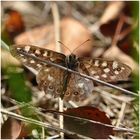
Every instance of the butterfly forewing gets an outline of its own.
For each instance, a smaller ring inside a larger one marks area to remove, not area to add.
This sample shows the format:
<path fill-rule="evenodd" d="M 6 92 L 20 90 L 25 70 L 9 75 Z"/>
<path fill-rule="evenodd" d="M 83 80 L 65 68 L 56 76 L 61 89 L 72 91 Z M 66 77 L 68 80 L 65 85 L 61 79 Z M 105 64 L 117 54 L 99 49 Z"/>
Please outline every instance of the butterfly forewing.
<path fill-rule="evenodd" d="M 46 94 L 50 93 L 55 97 L 62 97 L 66 100 L 73 100 L 77 101 L 83 97 L 84 97 L 88 94 L 92 93 L 94 85 L 93 86 L 93 81 L 87 79 L 64 70 L 46 64 L 41 62 L 46 60 L 64 66 L 68 66 L 72 69 L 77 71 L 107 82 L 112 82 L 120 80 L 127 80 L 127 79 L 131 72 L 131 68 L 130 68 L 126 65 L 120 62 L 116 61 L 107 60 L 98 58 L 99 59 L 84 58 L 80 58 L 76 59 L 76 57 L 67 57 L 68 58 L 75 58 L 74 60 L 72 59 L 67 59 L 66 60 L 66 56 L 60 53 L 56 52 L 46 49 L 41 48 L 31 45 L 16 45 L 11 47 L 11 53 L 25 65 L 29 67 L 33 68 L 38 71 L 37 77 L 36 77 L 38 85 L 39 85 L 40 89 L 44 90 Z M 29 57 L 29 55 L 38 58 L 43 61 L 40 61 L 31 57 Z M 73 63 L 75 64 L 70 64 Z"/>
<path fill-rule="evenodd" d="M 38 71 L 39 70 L 44 66 L 47 65 L 38 60 L 34 60 L 34 59 L 28 56 L 24 55 L 23 54 L 23 53 L 27 53 L 29 55 L 34 56 L 41 59 L 42 60 L 46 60 L 59 64 L 63 65 L 65 59 L 65 55 L 61 54 L 62 53 L 57 53 L 57 52 L 46 49 L 31 45 L 14 45 L 13 47 L 12 45 L 10 50 L 13 56 L 17 58 L 19 60 L 25 65 L 29 67 L 33 68 Z"/>
<path fill-rule="evenodd" d="M 97 79 L 104 80 L 102 81 L 110 82 L 122 80 L 127 80 L 129 75 L 131 74 L 131 68 L 128 66 L 120 62 L 111 60 L 107 60 L 99 58 L 95 59 L 85 58 L 79 58 L 79 71 L 86 74 L 91 76 Z"/>

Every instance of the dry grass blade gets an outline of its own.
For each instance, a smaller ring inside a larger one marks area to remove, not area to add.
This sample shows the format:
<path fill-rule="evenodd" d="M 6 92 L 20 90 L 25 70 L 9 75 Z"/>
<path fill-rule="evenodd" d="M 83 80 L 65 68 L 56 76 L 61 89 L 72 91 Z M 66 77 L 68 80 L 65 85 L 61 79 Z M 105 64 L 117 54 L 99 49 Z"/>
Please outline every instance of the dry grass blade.
<path fill-rule="evenodd" d="M 35 120 L 36 119 L 33 119 L 25 117 L 22 116 L 12 112 L 10 112 L 4 109 L 1 109 L 1 113 L 9 115 L 9 116 L 18 120 L 20 120 L 28 123 L 32 123 L 42 127 L 44 127 L 51 130 L 55 130 L 56 131 L 65 133 L 71 135 L 75 135 L 79 137 L 79 138 L 83 138 L 88 139 L 86 138 L 91 139 L 88 137 L 86 137 L 82 135 L 69 131 L 65 129 L 61 129 L 53 126 L 51 126 L 43 122 Z"/>

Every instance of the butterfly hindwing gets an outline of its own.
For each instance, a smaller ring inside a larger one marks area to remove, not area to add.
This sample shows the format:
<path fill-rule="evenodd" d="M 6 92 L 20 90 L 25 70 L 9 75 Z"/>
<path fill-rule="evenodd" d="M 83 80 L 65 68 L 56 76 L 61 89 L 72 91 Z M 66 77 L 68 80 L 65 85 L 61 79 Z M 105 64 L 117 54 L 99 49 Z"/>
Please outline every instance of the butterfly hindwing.
<path fill-rule="evenodd" d="M 22 54 L 22 52 L 28 53 L 29 55 L 34 56 L 41 59 L 42 60 L 47 60 L 58 64 L 62 64 L 63 65 L 65 59 L 65 55 L 61 54 L 62 53 L 57 53 L 57 52 L 46 49 L 31 45 L 13 45 L 10 50 L 13 56 L 17 58 L 19 60 L 25 65 L 34 69 L 38 71 L 39 70 L 44 66 L 47 64 L 45 64 L 40 61 L 32 59 L 32 58 Z"/>
<path fill-rule="evenodd" d="M 128 66 L 118 61 L 114 60 L 115 61 L 111 60 L 107 60 L 99 58 L 94 59 L 86 58 L 79 58 L 79 71 L 83 73 L 87 73 L 86 74 L 91 76 L 97 79 L 104 80 L 102 81 L 110 82 L 122 80 L 127 80 L 129 75 L 130 75 L 131 71 L 131 68 Z"/>
<path fill-rule="evenodd" d="M 40 70 L 37 76 L 37 82 L 40 88 L 40 89 L 44 90 L 47 95 L 48 93 L 54 96 L 55 97 L 60 97 L 63 93 L 64 95 L 64 100 L 68 101 L 69 100 L 78 101 L 82 96 L 84 97 L 88 93 L 90 94 L 92 92 L 93 88 L 93 82 L 78 75 L 73 74 L 69 73 L 70 75 L 69 81 L 68 82 L 66 86 L 66 90 L 65 92 L 63 91 L 64 87 L 64 83 L 65 71 L 58 68 L 56 68 L 51 66 L 49 67 L 45 67 Z"/>

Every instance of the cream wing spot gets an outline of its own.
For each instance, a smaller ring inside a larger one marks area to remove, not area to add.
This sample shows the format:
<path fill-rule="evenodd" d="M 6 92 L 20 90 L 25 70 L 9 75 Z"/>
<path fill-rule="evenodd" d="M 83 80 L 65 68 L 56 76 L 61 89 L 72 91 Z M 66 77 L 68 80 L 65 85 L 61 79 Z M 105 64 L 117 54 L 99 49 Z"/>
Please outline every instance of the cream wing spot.
<path fill-rule="evenodd" d="M 22 58 L 23 63 L 25 63 L 27 60 L 24 58 Z"/>
<path fill-rule="evenodd" d="M 31 65 L 32 64 L 36 62 L 33 60 L 30 61 Z"/>
<path fill-rule="evenodd" d="M 114 69 L 116 69 L 118 66 L 118 62 L 116 61 L 114 61 L 112 67 Z"/>
<path fill-rule="evenodd" d="M 121 70 L 124 70 L 126 68 L 122 67 L 121 66 Z"/>
<path fill-rule="evenodd" d="M 43 66 L 41 64 L 37 64 L 37 67 L 41 68 Z"/>
<path fill-rule="evenodd" d="M 117 76 L 119 73 L 119 71 L 115 70 L 114 72 Z"/>
<path fill-rule="evenodd" d="M 78 87 L 81 88 L 85 87 L 84 86 L 84 83 L 78 83 Z"/>
<path fill-rule="evenodd" d="M 48 53 L 47 52 L 46 50 L 43 54 L 44 57 L 46 57 Z"/>
<path fill-rule="evenodd" d="M 99 60 L 95 60 L 95 61 L 94 65 L 98 67 L 99 65 Z"/>
<path fill-rule="evenodd" d="M 25 49 L 23 49 L 27 52 L 29 52 L 30 48 L 30 46 L 25 46 Z"/>
<path fill-rule="evenodd" d="M 96 71 L 92 70 L 91 73 L 92 75 L 96 74 Z"/>
<path fill-rule="evenodd" d="M 41 54 L 40 50 L 37 49 L 35 52 L 35 54 L 41 55 L 39 54 Z"/>
<path fill-rule="evenodd" d="M 107 66 L 107 62 L 105 61 L 104 61 L 101 66 L 106 67 Z"/>
<path fill-rule="evenodd" d="M 109 68 L 105 68 L 103 71 L 106 73 L 110 72 L 110 69 Z"/>
<path fill-rule="evenodd" d="M 107 78 L 107 75 L 105 74 L 100 75 L 104 78 Z"/>
<path fill-rule="evenodd" d="M 49 81 L 53 81 L 55 79 L 50 75 L 48 75 L 48 79 Z"/>
<path fill-rule="evenodd" d="M 99 79 L 99 76 L 97 75 L 95 76 L 94 77 L 94 78 Z"/>
<path fill-rule="evenodd" d="M 110 76 L 110 79 L 113 80 L 117 77 L 115 76 Z"/>

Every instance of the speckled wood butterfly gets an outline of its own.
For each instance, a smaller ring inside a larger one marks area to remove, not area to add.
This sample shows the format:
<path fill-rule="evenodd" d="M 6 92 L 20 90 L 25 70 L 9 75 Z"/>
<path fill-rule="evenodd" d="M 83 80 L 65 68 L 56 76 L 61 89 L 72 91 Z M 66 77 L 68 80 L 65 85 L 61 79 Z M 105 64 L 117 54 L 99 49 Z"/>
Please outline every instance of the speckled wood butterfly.
<path fill-rule="evenodd" d="M 77 57 L 76 55 L 72 54 L 68 56 L 63 55 L 65 54 L 60 53 L 50 50 L 30 45 L 16 45 L 11 47 L 11 53 L 25 65 L 34 69 L 38 71 L 37 77 L 36 77 L 39 87 L 47 93 L 51 93 L 55 97 L 60 97 L 65 99 L 66 100 L 79 100 L 80 96 L 82 96 L 93 91 L 94 85 L 93 86 L 93 81 L 90 80 L 64 70 L 48 65 L 38 60 L 34 60 L 34 59 L 23 54 L 22 52 L 28 53 L 30 55 L 37 57 L 42 60 L 46 60 L 63 66 L 68 68 L 88 75 L 101 80 L 108 82 L 116 81 L 121 80 L 126 80 L 130 74 L 132 72 L 131 71 L 130 67 L 120 62 L 116 61 L 107 60 L 99 58 L 94 59 L 86 57 Z"/>

